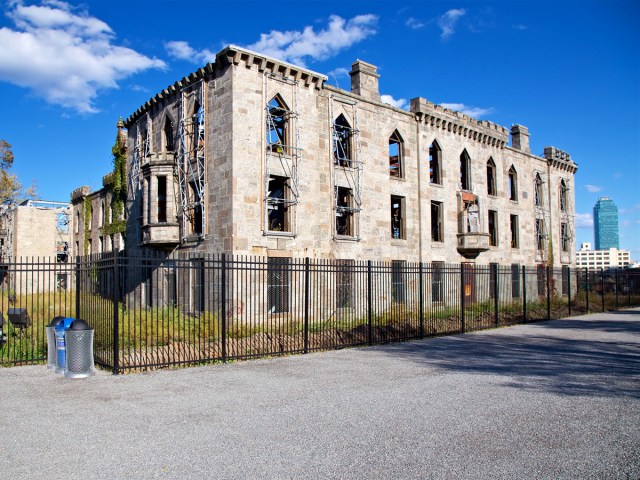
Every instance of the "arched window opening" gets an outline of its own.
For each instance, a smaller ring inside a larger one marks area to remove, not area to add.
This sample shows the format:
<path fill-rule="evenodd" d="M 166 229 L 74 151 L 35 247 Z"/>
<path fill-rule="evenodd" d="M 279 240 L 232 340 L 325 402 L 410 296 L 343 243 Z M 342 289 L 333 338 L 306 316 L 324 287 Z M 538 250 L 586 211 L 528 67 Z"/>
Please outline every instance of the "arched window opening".
<path fill-rule="evenodd" d="M 352 139 L 354 131 L 345 117 L 341 113 L 334 122 L 333 131 L 333 146 L 334 164 L 344 167 L 352 167 L 351 163 L 353 159 L 353 148 Z"/>
<path fill-rule="evenodd" d="M 290 113 L 286 105 L 278 94 L 269 103 L 267 109 L 267 125 L 266 132 L 267 136 L 266 141 L 272 152 L 281 153 L 287 153 L 288 137 L 288 125 Z"/>
<path fill-rule="evenodd" d="M 518 199 L 517 175 L 517 173 L 514 167 L 515 166 L 511 166 L 508 173 L 508 183 L 509 199 L 513 201 L 517 201 Z"/>
<path fill-rule="evenodd" d="M 488 195 L 493 196 L 497 196 L 496 177 L 496 167 L 494 162 L 492 158 L 489 158 L 487 165 L 487 191 Z"/>
<path fill-rule="evenodd" d="M 391 177 L 402 178 L 404 177 L 403 160 L 403 141 L 397 129 L 389 138 L 389 173 Z"/>
<path fill-rule="evenodd" d="M 472 190 L 471 175 L 471 160 L 466 150 L 464 150 L 460 156 L 460 183 L 462 190 L 470 191 Z"/>
<path fill-rule="evenodd" d="M 429 148 L 429 167 L 430 183 L 435 184 L 442 185 L 442 178 L 441 174 L 442 168 L 442 151 L 438 143 L 434 140 Z"/>

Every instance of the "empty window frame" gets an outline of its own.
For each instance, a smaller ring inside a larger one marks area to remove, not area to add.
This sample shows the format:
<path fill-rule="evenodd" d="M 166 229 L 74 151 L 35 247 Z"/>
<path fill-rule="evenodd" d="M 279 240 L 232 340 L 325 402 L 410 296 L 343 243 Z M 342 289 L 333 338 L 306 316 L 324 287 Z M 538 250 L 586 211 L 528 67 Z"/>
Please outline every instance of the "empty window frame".
<path fill-rule="evenodd" d="M 196 258 L 191 260 L 191 296 L 190 296 L 192 312 L 197 313 L 204 312 L 205 308 L 205 262 L 203 258 Z"/>
<path fill-rule="evenodd" d="M 460 185 L 462 190 L 470 191 L 472 190 L 471 173 L 471 160 L 466 150 L 464 150 L 460 156 Z"/>
<path fill-rule="evenodd" d="M 444 262 L 432 262 L 432 280 L 431 284 L 432 290 L 432 302 L 444 302 L 443 279 Z"/>
<path fill-rule="evenodd" d="M 509 199 L 512 201 L 518 201 L 518 188 L 517 173 L 514 167 L 511 166 L 508 173 L 508 185 Z"/>
<path fill-rule="evenodd" d="M 511 278 L 512 294 L 512 298 L 520 298 L 520 264 L 511 264 Z"/>
<path fill-rule="evenodd" d="M 291 232 L 290 211 L 289 213 L 290 195 L 289 179 L 284 177 L 273 176 L 269 178 L 266 204 L 267 212 L 267 230 L 270 232 Z"/>
<path fill-rule="evenodd" d="M 334 164 L 343 167 L 352 167 L 353 155 L 353 136 L 354 132 L 344 115 L 340 114 L 334 122 L 333 129 L 333 146 Z"/>
<path fill-rule="evenodd" d="M 283 313 L 289 311 L 290 279 L 290 263 L 291 259 L 286 257 L 269 257 L 267 264 L 267 309 L 268 313 Z"/>
<path fill-rule="evenodd" d="M 560 184 L 559 195 L 559 201 L 560 211 L 562 212 L 566 212 L 567 210 L 567 192 L 568 190 L 566 184 L 564 180 L 561 180 Z"/>
<path fill-rule="evenodd" d="M 171 120 L 169 116 L 166 116 L 165 118 L 163 130 L 163 140 L 164 148 L 166 152 L 172 152 L 175 150 L 174 141 L 174 134 L 173 125 Z"/>
<path fill-rule="evenodd" d="M 496 166 L 492 158 L 489 158 L 486 168 L 487 176 L 487 194 L 490 196 L 497 196 L 496 173 Z"/>
<path fill-rule="evenodd" d="M 391 177 L 402 178 L 404 177 L 403 154 L 403 141 L 397 129 L 389 138 L 389 174 Z"/>
<path fill-rule="evenodd" d="M 157 223 L 167 223 L 167 180 L 166 176 L 157 176 Z"/>
<path fill-rule="evenodd" d="M 488 210 L 488 220 L 489 240 L 491 246 L 498 246 L 498 212 L 493 210 Z"/>
<path fill-rule="evenodd" d="M 561 248 L 562 252 L 569 252 L 570 248 L 570 241 L 568 225 L 566 222 L 562 222 L 560 230 L 561 230 Z"/>
<path fill-rule="evenodd" d="M 353 302 L 352 298 L 353 294 L 352 288 L 353 282 L 353 272 L 354 260 L 336 260 L 336 303 L 337 308 L 348 308 L 352 306 Z"/>
<path fill-rule="evenodd" d="M 544 251 L 546 248 L 545 239 L 546 241 L 545 224 L 544 219 L 538 218 L 535 220 L 535 224 L 536 246 L 538 251 Z"/>
<path fill-rule="evenodd" d="M 405 198 L 400 196 L 395 196 L 391 195 L 391 235 L 393 239 L 405 239 Z"/>
<path fill-rule="evenodd" d="M 335 224 L 336 236 L 342 236 L 351 237 L 355 236 L 354 219 L 353 196 L 351 189 L 342 187 L 336 187 L 336 201 Z"/>
<path fill-rule="evenodd" d="M 406 303 L 406 297 L 405 278 L 406 274 L 405 261 L 401 261 L 394 260 L 392 263 L 392 300 L 397 303 Z"/>
<path fill-rule="evenodd" d="M 276 95 L 269 103 L 267 109 L 267 125 L 266 132 L 267 136 L 266 141 L 268 146 L 273 152 L 280 153 L 288 153 L 288 145 L 289 123 L 290 113 L 288 108 L 280 96 Z"/>
<path fill-rule="evenodd" d="M 200 235 L 203 233 L 202 210 L 202 206 L 199 199 L 195 182 L 189 182 L 189 202 L 192 206 L 187 212 L 187 217 L 189 224 L 189 234 L 195 234 Z"/>
<path fill-rule="evenodd" d="M 443 219 L 443 215 L 444 215 L 442 202 L 432 201 L 431 204 L 431 237 L 432 241 L 437 242 L 444 242 Z"/>
<path fill-rule="evenodd" d="M 434 140 L 429 148 L 429 167 L 430 183 L 435 184 L 442 185 L 442 151 L 438 143 Z"/>
<path fill-rule="evenodd" d="M 516 249 L 519 248 L 519 220 L 517 215 L 510 215 L 510 227 L 511 247 Z"/>
<path fill-rule="evenodd" d="M 538 174 L 536 174 L 534 188 L 534 201 L 536 207 L 542 207 L 544 204 L 544 199 L 543 182 L 541 176 Z"/>

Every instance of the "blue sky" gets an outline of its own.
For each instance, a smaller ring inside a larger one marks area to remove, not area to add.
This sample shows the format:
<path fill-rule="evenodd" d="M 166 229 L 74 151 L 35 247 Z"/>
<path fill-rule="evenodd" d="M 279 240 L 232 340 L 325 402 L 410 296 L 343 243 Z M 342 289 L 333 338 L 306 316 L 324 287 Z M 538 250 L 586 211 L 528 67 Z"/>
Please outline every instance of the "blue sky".
<path fill-rule="evenodd" d="M 41 2 L 5 1 L 0 22 L 0 97 L 2 101 L 0 136 L 12 144 L 15 156 L 14 172 L 25 185 L 34 181 L 43 200 L 68 201 L 71 190 L 84 184 L 99 189 L 102 176 L 111 169 L 111 153 L 118 116 L 127 117 L 154 94 L 204 64 L 226 45 L 236 44 L 328 74 L 330 83 L 349 89 L 348 69 L 356 58 L 377 65 L 385 101 L 404 108 L 415 96 L 509 127 L 516 122 L 530 128 L 532 152 L 541 155 L 546 144 L 568 151 L 580 167 L 575 179 L 577 242 L 593 241 L 592 209 L 599 196 L 610 196 L 619 208 L 621 248 L 632 250 L 632 258 L 640 261 L 640 3 L 616 1 L 518 2 L 319 1 L 180 1 L 147 0 L 66 2 L 52 0 Z"/>

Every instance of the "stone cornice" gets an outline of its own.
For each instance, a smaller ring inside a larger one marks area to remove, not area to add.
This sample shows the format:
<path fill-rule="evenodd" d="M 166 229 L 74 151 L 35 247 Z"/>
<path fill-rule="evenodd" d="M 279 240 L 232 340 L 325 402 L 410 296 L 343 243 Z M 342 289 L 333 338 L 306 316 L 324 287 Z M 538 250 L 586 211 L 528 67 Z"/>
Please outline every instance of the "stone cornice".
<path fill-rule="evenodd" d="M 509 136 L 509 130 L 503 126 L 484 120 L 477 120 L 459 112 L 432 103 L 423 98 L 415 98 L 411 100 L 411 112 L 414 114 L 417 121 L 424 124 L 450 133 L 456 135 L 460 135 L 486 145 L 498 148 L 504 148 L 508 142 Z"/>
<path fill-rule="evenodd" d="M 319 90 L 327 79 L 325 75 L 242 48 L 234 45 L 229 45 L 217 53 L 214 61 L 184 77 L 155 95 L 142 105 L 123 122 L 128 129 L 142 116 L 149 111 L 156 105 L 177 94 L 183 89 L 201 80 L 206 80 L 217 70 L 221 70 L 229 65 L 242 65 L 248 68 L 256 68 L 260 73 L 271 74 L 290 79 L 306 87 L 312 87 Z"/>

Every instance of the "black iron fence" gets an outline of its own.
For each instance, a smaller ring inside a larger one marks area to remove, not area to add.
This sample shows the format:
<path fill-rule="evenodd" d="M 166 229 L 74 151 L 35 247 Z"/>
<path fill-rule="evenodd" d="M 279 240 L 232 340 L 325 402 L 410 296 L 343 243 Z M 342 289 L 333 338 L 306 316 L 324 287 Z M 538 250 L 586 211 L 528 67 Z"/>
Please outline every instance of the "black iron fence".
<path fill-rule="evenodd" d="M 114 372 L 313 351 L 391 342 L 492 328 L 507 325 L 640 305 L 640 271 L 628 270 L 589 272 L 567 268 L 555 269 L 540 267 L 430 263 L 384 262 L 277 257 L 257 257 L 221 255 L 191 255 L 167 258 L 108 255 L 77 258 L 73 264 L 41 259 L 22 260 L 0 266 L 1 283 L 0 298 L 2 338 L 0 348 L 0 364 L 11 365 L 45 361 L 46 353 L 45 325 L 56 315 L 84 318 L 95 328 L 95 361 Z"/>

